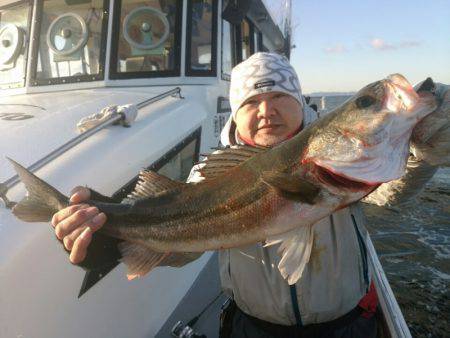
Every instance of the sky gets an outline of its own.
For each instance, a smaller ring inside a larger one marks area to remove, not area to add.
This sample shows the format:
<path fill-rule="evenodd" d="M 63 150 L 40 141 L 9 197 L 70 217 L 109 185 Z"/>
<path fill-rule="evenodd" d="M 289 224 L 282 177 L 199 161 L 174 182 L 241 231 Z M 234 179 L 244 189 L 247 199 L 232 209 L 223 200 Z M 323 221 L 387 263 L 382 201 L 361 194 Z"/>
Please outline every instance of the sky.
<path fill-rule="evenodd" d="M 291 53 L 291 61 L 299 76 L 304 94 L 315 92 L 342 92 L 355 91 L 372 82 L 383 78 L 392 73 L 402 73 L 413 85 L 429 76 L 437 82 L 450 84 L 450 0 L 367 0 L 363 1 L 349 0 L 292 0 L 293 49 Z"/>

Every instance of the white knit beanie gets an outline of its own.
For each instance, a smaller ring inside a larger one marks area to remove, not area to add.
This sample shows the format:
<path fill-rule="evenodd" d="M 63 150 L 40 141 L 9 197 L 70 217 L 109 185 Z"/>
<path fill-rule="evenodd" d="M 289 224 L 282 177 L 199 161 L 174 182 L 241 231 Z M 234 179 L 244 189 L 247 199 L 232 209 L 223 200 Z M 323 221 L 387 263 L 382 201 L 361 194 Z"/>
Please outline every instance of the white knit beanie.
<path fill-rule="evenodd" d="M 229 94 L 231 108 L 233 117 L 244 102 L 249 98 L 256 95 L 269 92 L 283 92 L 293 97 L 302 105 L 302 95 L 299 81 L 294 69 L 289 63 L 286 57 L 278 54 L 272 53 L 259 52 L 254 54 L 244 61 L 234 67 L 231 74 L 230 95 Z"/>
<path fill-rule="evenodd" d="M 240 142 L 230 142 L 230 131 L 234 134 L 235 125 L 234 120 L 237 111 L 244 102 L 249 98 L 256 95 L 269 92 L 281 92 L 293 97 L 300 103 L 303 108 L 307 106 L 303 99 L 300 84 L 296 73 L 294 69 L 289 63 L 286 57 L 275 53 L 258 52 L 254 54 L 244 61 L 234 67 L 231 74 L 231 79 L 229 99 L 232 112 L 228 120 L 221 133 L 221 144 L 227 145 Z M 309 122 L 307 117 L 308 113 L 305 112 L 304 125 Z"/>

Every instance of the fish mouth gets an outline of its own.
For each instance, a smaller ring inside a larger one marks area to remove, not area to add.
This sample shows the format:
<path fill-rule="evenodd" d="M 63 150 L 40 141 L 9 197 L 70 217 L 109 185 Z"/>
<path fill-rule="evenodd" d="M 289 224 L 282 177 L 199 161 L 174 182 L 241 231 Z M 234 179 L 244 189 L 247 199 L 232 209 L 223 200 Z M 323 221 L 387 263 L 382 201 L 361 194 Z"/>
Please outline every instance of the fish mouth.
<path fill-rule="evenodd" d="M 367 182 L 353 179 L 346 176 L 341 173 L 337 173 L 330 168 L 328 168 L 314 164 L 314 168 L 315 176 L 318 181 L 327 186 L 331 186 L 339 189 L 343 189 L 348 190 L 353 192 L 366 191 L 374 190 L 380 183 L 371 182 Z"/>
<path fill-rule="evenodd" d="M 398 74 L 390 74 L 386 79 L 384 83 L 386 88 L 389 93 L 385 98 L 383 103 L 386 108 L 393 111 L 401 111 L 410 112 L 416 105 L 419 100 L 419 96 L 411 85 L 402 75 Z"/>

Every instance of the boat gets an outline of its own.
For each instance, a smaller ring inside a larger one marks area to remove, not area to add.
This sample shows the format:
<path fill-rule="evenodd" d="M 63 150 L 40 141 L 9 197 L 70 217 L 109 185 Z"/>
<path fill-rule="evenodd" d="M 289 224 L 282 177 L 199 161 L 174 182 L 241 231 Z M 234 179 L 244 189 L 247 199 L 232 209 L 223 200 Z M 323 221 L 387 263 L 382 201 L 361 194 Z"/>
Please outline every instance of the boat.
<path fill-rule="evenodd" d="M 218 145 L 220 132 L 230 113 L 228 97 L 230 73 L 233 66 L 258 51 L 275 51 L 290 56 L 290 33 L 275 21 L 264 1 L 177 0 L 0 0 L 0 337 L 194 337 L 197 333 L 217 337 L 220 307 L 226 298 L 220 291 L 216 253 L 208 252 L 195 261 L 181 268 L 160 267 L 144 278 L 128 282 L 125 267 L 117 262 L 89 271 L 68 264 L 68 258 L 48 224 L 24 223 L 13 217 L 10 208 L 26 194 L 6 157 L 16 160 L 66 194 L 76 185 L 86 185 L 106 195 L 122 198 L 131 192 L 138 178 L 137 173 L 144 168 L 154 170 L 177 180 L 185 181 L 193 164 Z M 402 320 L 401 312 L 389 312 L 391 302 L 386 302 L 385 314 L 387 319 L 397 315 Z M 392 294 L 386 292 L 387 300 L 396 302 Z M 400 334 L 391 337 L 408 337 Z"/>

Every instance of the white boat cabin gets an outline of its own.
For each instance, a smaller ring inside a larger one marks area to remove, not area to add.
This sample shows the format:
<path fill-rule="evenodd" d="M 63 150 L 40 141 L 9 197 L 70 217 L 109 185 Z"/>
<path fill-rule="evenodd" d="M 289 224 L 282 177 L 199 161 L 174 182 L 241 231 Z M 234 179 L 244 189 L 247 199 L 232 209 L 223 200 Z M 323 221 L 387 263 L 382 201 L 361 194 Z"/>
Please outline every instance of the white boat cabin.
<path fill-rule="evenodd" d="M 212 337 L 217 336 L 218 313 L 221 303 L 216 255 L 210 252 L 182 268 L 157 268 L 147 276 L 131 282 L 127 280 L 125 267 L 117 262 L 88 272 L 69 264 L 68 257 L 48 224 L 24 223 L 14 217 L 9 208 L 26 194 L 6 157 L 14 159 L 67 195 L 75 185 L 86 185 L 106 195 L 124 198 L 134 186 L 140 169 L 149 168 L 183 181 L 201 153 L 209 153 L 218 143 L 219 133 L 230 112 L 227 96 L 231 69 L 234 65 L 257 51 L 285 51 L 286 39 L 262 1 L 178 0 L 0 0 L 0 328 L 0 337 L 170 337 L 173 326 L 179 321 L 178 336 L 189 320 L 207 308 L 193 329 Z M 108 122 L 81 134 L 77 130 L 77 121 L 109 106 L 133 104 L 138 111 L 137 119 L 128 128 Z"/>

